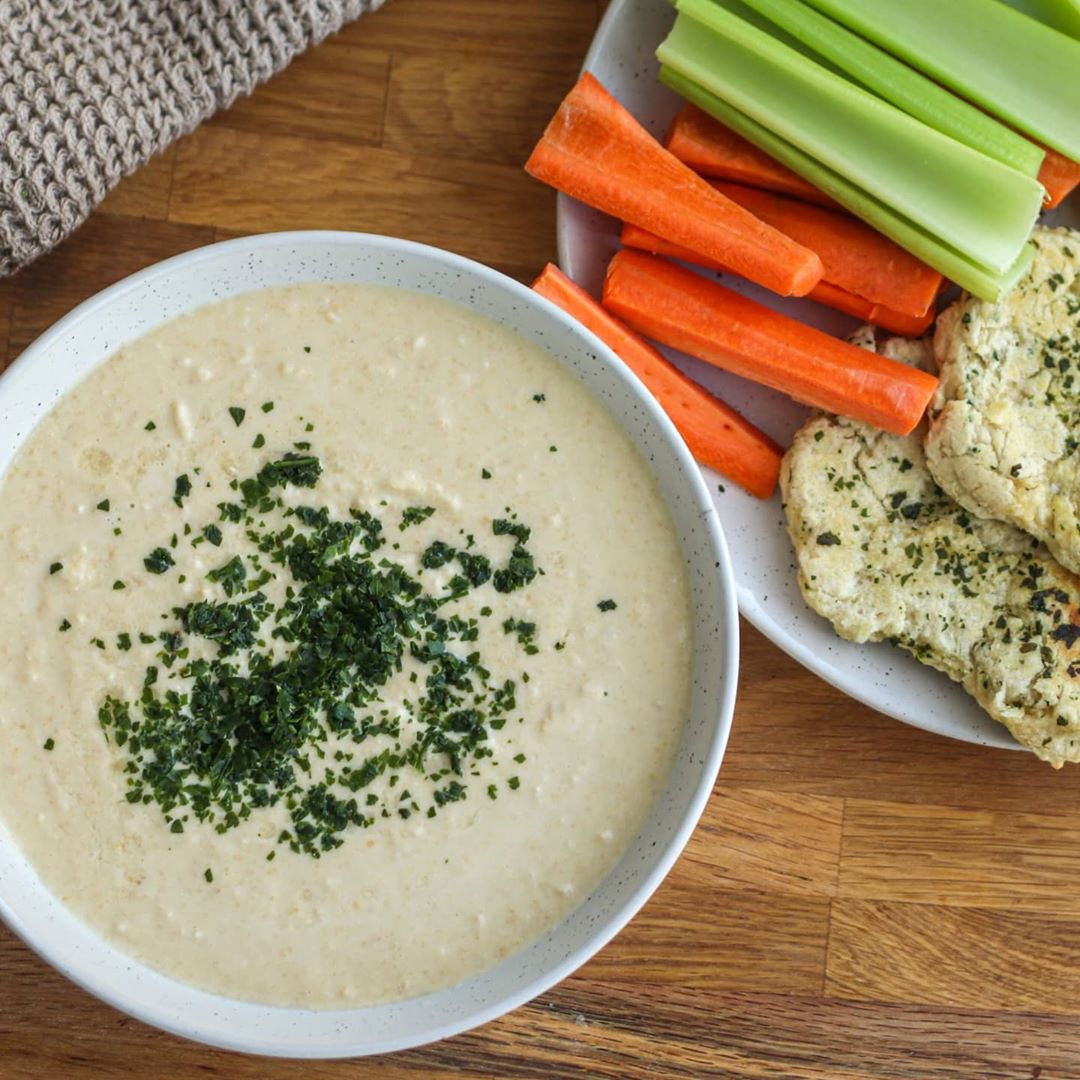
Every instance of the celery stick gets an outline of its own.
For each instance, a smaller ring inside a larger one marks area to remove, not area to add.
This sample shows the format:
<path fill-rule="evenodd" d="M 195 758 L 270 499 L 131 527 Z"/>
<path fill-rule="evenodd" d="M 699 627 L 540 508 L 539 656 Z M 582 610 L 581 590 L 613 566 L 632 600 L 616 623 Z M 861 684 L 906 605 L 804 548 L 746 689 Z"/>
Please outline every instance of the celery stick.
<path fill-rule="evenodd" d="M 1029 266 L 1034 254 L 1033 245 L 1027 243 L 1014 264 L 1003 274 L 997 275 L 974 263 L 872 197 L 851 182 L 691 80 L 664 65 L 661 70 L 661 80 L 679 94 L 809 181 L 856 215 L 956 283 L 981 299 L 996 302 L 1009 292 Z"/>
<path fill-rule="evenodd" d="M 1080 0 L 1001 0 L 1011 7 L 1063 33 L 1075 38 L 1080 38 Z"/>
<path fill-rule="evenodd" d="M 1044 156 L 1042 149 L 881 49 L 799 0 L 742 0 L 745 4 L 882 98 L 941 132 L 1030 176 L 1036 176 Z M 719 0 L 727 8 L 729 0 Z"/>
<path fill-rule="evenodd" d="M 811 4 L 1027 134 L 1072 159 L 1080 159 L 1080 110 L 1077 106 L 1077 79 L 1080 74 L 1080 43 L 996 0 L 810 0 Z"/>
<path fill-rule="evenodd" d="M 1041 206 L 1044 188 L 1036 181 L 944 135 L 840 77 L 831 74 L 709 0 L 678 0 L 679 15 L 672 32 L 656 52 L 661 62 L 703 86 L 835 171 L 969 258 L 996 273 L 1004 272 L 1018 256 Z"/>

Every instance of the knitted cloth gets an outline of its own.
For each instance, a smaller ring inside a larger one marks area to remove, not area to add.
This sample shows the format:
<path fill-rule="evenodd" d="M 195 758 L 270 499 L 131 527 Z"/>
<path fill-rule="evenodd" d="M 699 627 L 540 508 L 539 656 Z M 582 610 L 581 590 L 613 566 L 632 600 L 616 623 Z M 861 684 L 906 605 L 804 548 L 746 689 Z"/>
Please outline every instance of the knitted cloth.
<path fill-rule="evenodd" d="M 75 229 L 118 181 L 177 138 L 287 65 L 298 53 L 361 14 L 379 6 L 383 0 L 0 0 L 0 275 L 9 274 L 51 248 Z"/>

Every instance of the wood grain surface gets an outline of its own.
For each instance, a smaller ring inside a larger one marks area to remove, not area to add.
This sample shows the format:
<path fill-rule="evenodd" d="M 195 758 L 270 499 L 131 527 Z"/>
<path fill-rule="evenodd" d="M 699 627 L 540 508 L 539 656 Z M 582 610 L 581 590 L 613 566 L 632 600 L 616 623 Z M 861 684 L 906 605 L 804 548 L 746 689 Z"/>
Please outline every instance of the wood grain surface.
<path fill-rule="evenodd" d="M 964 1080 L 1080 1077 L 1080 775 L 1069 768 L 1056 773 L 1027 756 L 950 743 L 877 716 L 811 676 L 744 624 L 742 678 L 733 734 L 717 790 L 683 860 L 634 922 L 582 970 L 543 998 L 486 1027 L 438 1045 L 386 1058 L 337 1063 L 270 1062 L 214 1051 L 159 1033 L 114 1011 L 71 985 L 0 928 L 0 1078 L 340 1078 L 738 1078 Z M 554 254 L 554 198 L 522 173 L 520 163 L 577 70 L 601 12 L 602 0 L 389 0 L 384 10 L 355 24 L 127 180 L 69 242 L 18 277 L 0 283 L 0 359 L 11 358 L 72 305 L 139 267 L 225 236 L 283 228 L 338 227 L 393 233 L 451 248 L 527 280 Z"/>

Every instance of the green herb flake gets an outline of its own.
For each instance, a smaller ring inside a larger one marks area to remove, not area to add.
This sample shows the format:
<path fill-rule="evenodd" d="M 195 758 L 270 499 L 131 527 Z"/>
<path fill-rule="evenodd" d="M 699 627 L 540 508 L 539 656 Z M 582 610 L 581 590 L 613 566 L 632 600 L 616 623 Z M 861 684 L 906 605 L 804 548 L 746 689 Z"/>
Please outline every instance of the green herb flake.
<path fill-rule="evenodd" d="M 50 752 L 54 750 L 55 746 L 55 740 L 51 737 L 46 739 L 43 745 L 43 749 Z"/>
<path fill-rule="evenodd" d="M 118 579 L 113 582 L 112 589 L 115 591 L 125 590 L 126 586 L 123 580 Z"/>
<path fill-rule="evenodd" d="M 542 403 L 546 401 L 546 395 L 541 392 L 539 393 L 535 393 L 532 397 L 532 401 L 536 403 Z"/>
<path fill-rule="evenodd" d="M 156 430 L 156 424 L 152 419 L 144 426 L 144 430 L 150 432 Z"/>
<path fill-rule="evenodd" d="M 110 500 L 107 498 L 101 501 L 96 505 L 96 509 L 100 511 L 107 512 L 110 510 Z"/>
<path fill-rule="evenodd" d="M 57 561 L 52 563 L 49 568 L 49 574 L 53 575 L 61 571 L 64 567 L 62 562 Z"/>
<path fill-rule="evenodd" d="M 275 406 L 273 401 L 266 401 L 261 406 L 261 411 L 264 413 L 269 413 L 273 410 Z"/>
<path fill-rule="evenodd" d="M 481 473 L 481 477 L 486 480 L 492 478 L 492 473 L 486 468 L 482 468 Z"/>
<path fill-rule="evenodd" d="M 252 448 L 256 449 L 260 449 L 264 447 L 266 443 L 265 437 L 262 433 L 258 433 L 255 438 L 252 444 Z"/>
<path fill-rule="evenodd" d="M 66 617 L 59 626 L 59 632 L 66 632 L 71 629 L 72 625 L 70 621 Z"/>
<path fill-rule="evenodd" d="M 214 876 L 211 868 L 207 867 L 204 872 L 204 878 L 207 883 L 212 883 L 214 880 Z"/>
<path fill-rule="evenodd" d="M 520 786 L 520 780 L 518 776 L 513 776 L 508 779 L 507 783 L 508 787 L 512 790 L 518 790 Z"/>
<path fill-rule="evenodd" d="M 185 473 L 175 479 L 174 486 L 173 502 L 179 507 L 183 507 L 183 500 L 192 492 L 192 484 L 188 474 Z"/>
<path fill-rule="evenodd" d="M 163 574 L 171 567 L 175 565 L 175 561 L 169 550 L 163 547 L 158 547 L 148 556 L 144 559 L 144 565 L 147 571 L 154 574 Z"/>
<path fill-rule="evenodd" d="M 234 422 L 235 426 L 239 427 L 242 423 L 246 415 L 246 411 L 243 407 L 235 406 L 229 406 L 228 411 Z"/>
<path fill-rule="evenodd" d="M 617 608 L 617 603 L 612 599 L 604 599 L 597 604 L 598 609 L 602 612 L 609 612 Z"/>
<path fill-rule="evenodd" d="M 821 546 L 835 546 L 841 543 L 840 539 L 833 532 L 826 532 L 819 534 L 816 538 L 816 543 Z"/>
<path fill-rule="evenodd" d="M 412 506 L 405 509 L 403 512 L 401 521 L 399 525 L 399 530 L 404 531 L 410 527 L 421 523 L 431 516 L 436 512 L 434 507 L 428 506 L 424 507 Z"/>

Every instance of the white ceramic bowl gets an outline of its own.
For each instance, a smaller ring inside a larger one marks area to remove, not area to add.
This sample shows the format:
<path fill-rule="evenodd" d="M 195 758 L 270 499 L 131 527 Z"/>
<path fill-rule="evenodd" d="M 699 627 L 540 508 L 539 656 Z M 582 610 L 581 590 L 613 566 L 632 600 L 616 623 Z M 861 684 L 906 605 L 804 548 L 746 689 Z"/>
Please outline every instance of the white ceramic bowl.
<path fill-rule="evenodd" d="M 291 1057 L 343 1057 L 397 1050 L 439 1039 L 488 1021 L 547 990 L 592 956 L 626 924 L 664 878 L 688 839 L 712 789 L 728 736 L 737 681 L 738 629 L 732 570 L 716 513 L 697 468 L 669 420 L 631 372 L 598 339 L 526 287 L 482 265 L 434 248 L 385 237 L 339 232 L 297 232 L 235 240 L 190 252 L 141 271 L 85 302 L 32 345 L 0 379 L 0 475 L 55 400 L 118 347 L 169 319 L 204 304 L 261 287 L 313 282 L 359 282 L 395 285 L 457 302 L 509 326 L 546 348 L 603 399 L 649 462 L 668 501 L 683 547 L 694 594 L 695 638 L 693 697 L 686 731 L 668 783 L 642 831 L 611 874 L 581 906 L 542 939 L 488 971 L 447 990 L 381 1007 L 334 1011 L 275 1008 L 222 998 L 177 982 L 131 959 L 81 923 L 45 889 L 0 822 L 0 916 L 15 933 L 72 980 L 111 1004 L 151 1024 L 188 1038 L 239 1051 Z"/>

